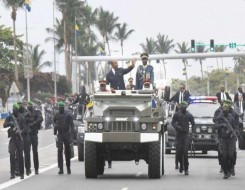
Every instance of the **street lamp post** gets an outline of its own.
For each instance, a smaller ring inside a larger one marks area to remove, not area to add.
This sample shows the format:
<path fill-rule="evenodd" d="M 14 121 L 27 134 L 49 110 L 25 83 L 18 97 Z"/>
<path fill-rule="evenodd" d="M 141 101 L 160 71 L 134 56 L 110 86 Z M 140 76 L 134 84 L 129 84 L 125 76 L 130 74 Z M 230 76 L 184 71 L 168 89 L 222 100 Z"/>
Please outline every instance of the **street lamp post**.
<path fill-rule="evenodd" d="M 53 56 L 54 70 L 54 94 L 55 102 L 56 104 L 57 98 L 57 82 L 56 78 L 57 80 L 56 75 L 56 58 L 55 43 L 55 31 L 53 31 L 53 39 L 54 37 L 53 44 L 54 48 L 53 52 L 54 50 L 53 54 L 54 58 Z M 55 30 L 55 2 L 53 2 L 53 30 Z"/>
<path fill-rule="evenodd" d="M 209 73 L 208 69 L 211 68 L 213 68 L 213 66 L 208 66 L 207 69 L 207 93 L 208 97 L 210 93 L 210 89 L 209 78 Z"/>

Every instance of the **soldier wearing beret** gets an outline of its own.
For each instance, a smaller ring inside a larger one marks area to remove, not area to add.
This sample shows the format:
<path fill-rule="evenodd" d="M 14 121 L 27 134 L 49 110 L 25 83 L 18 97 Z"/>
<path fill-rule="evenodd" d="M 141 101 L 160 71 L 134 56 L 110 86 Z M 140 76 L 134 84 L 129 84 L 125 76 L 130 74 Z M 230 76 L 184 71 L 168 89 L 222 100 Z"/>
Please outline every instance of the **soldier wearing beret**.
<path fill-rule="evenodd" d="M 186 110 L 188 106 L 188 104 L 186 101 L 182 101 L 180 104 L 180 109 L 174 115 L 172 121 L 172 126 L 175 128 L 176 132 L 176 149 L 177 159 L 180 164 L 179 172 L 182 173 L 184 168 L 185 174 L 185 175 L 189 175 L 189 170 L 188 172 L 189 167 L 188 156 L 188 149 L 190 140 L 189 131 L 189 123 L 190 123 L 192 127 L 192 131 L 194 131 L 195 122 L 194 119 L 193 115 Z"/>
<path fill-rule="evenodd" d="M 43 121 L 42 113 L 41 112 L 38 108 L 34 107 L 33 103 L 34 102 L 30 101 L 28 103 L 28 109 L 30 113 L 30 120 L 29 124 L 30 130 L 30 145 L 32 146 L 33 158 L 35 173 L 36 175 L 39 174 L 39 164 L 38 147 L 38 130 L 40 130 L 42 121 Z"/>
<path fill-rule="evenodd" d="M 108 92 L 108 90 L 106 88 L 106 80 L 100 80 L 99 83 L 100 86 L 99 89 L 100 92 Z"/>
<path fill-rule="evenodd" d="M 137 69 L 136 76 L 136 85 L 135 89 L 138 90 L 143 89 L 143 85 L 145 81 L 151 81 L 151 84 L 154 84 L 154 73 L 153 68 L 152 66 L 147 64 L 148 62 L 148 57 L 149 57 L 147 53 L 142 53 L 140 57 L 141 57 L 142 61 L 142 65 L 139 65 Z"/>
<path fill-rule="evenodd" d="M 14 104 L 13 107 L 13 112 L 5 121 L 3 125 L 4 128 L 10 128 L 8 131 L 8 135 L 10 139 L 9 143 L 10 163 L 10 179 L 14 179 L 15 177 L 16 163 L 16 155 L 18 155 L 18 169 L 20 174 L 20 178 L 23 179 L 24 179 L 24 171 L 23 152 L 23 148 L 22 131 L 24 131 L 26 126 L 24 122 L 23 118 L 19 112 L 19 106 L 18 104 Z"/>
<path fill-rule="evenodd" d="M 57 139 L 58 157 L 58 164 L 59 170 L 58 174 L 64 174 L 63 167 L 63 144 L 65 147 L 65 155 L 67 170 L 67 174 L 71 174 L 70 164 L 71 154 L 71 148 L 70 144 L 73 142 L 72 139 L 72 134 L 74 134 L 74 125 L 72 116 L 66 111 L 65 112 L 64 106 L 65 106 L 64 102 L 59 102 L 58 105 L 58 109 L 59 109 L 58 113 L 54 116 L 54 135 L 57 135 Z"/>
<path fill-rule="evenodd" d="M 126 86 L 126 90 L 134 90 L 135 89 L 135 85 L 133 83 L 133 79 L 131 76 L 128 80 L 129 84 Z"/>

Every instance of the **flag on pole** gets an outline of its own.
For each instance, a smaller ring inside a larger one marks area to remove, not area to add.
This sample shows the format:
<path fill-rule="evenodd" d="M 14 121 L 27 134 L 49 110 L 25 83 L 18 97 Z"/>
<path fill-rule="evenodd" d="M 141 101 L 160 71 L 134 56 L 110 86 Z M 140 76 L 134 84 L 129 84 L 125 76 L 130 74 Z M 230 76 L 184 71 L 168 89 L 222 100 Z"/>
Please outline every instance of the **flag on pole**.
<path fill-rule="evenodd" d="M 79 30 L 79 26 L 77 25 L 75 25 L 75 30 L 78 31 Z"/>
<path fill-rule="evenodd" d="M 26 8 L 28 11 L 29 12 L 31 12 L 30 0 L 25 0 L 25 4 Z"/>

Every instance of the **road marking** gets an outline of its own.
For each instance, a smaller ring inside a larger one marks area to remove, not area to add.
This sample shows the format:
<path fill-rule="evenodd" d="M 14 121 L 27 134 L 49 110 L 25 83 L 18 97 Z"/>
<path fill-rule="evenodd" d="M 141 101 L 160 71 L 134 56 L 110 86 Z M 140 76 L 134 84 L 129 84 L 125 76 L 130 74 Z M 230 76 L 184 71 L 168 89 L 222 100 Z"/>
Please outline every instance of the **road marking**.
<path fill-rule="evenodd" d="M 125 187 L 120 190 L 129 190 L 127 189 L 129 188 Z"/>
<path fill-rule="evenodd" d="M 139 172 L 134 176 L 139 177 L 141 175 L 142 175 L 143 172 Z"/>
<path fill-rule="evenodd" d="M 19 177 L 9 181 L 5 182 L 1 184 L 0 185 L 0 190 L 7 188 L 20 182 L 24 182 L 23 181 L 34 176 L 37 176 L 33 173 L 28 176 L 25 175 L 25 178 L 21 180 Z M 39 174 L 43 173 L 56 167 L 57 167 L 58 164 L 56 163 L 54 164 L 53 164 L 45 168 L 39 170 Z M 77 156 L 71 159 L 71 161 L 73 161 L 79 158 Z M 126 188 L 125 190 L 127 190 Z"/>

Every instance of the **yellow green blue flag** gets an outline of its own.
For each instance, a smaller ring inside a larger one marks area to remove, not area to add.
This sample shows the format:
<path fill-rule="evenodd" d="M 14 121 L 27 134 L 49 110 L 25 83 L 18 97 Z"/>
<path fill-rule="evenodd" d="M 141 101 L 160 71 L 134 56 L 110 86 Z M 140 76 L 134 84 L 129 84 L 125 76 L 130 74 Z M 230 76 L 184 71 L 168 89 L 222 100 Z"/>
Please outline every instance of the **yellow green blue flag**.
<path fill-rule="evenodd" d="M 75 25 L 75 30 L 78 31 L 79 30 L 79 26 L 77 25 Z"/>
<path fill-rule="evenodd" d="M 25 4 L 26 8 L 28 11 L 29 13 L 31 11 L 30 0 L 25 0 Z"/>

